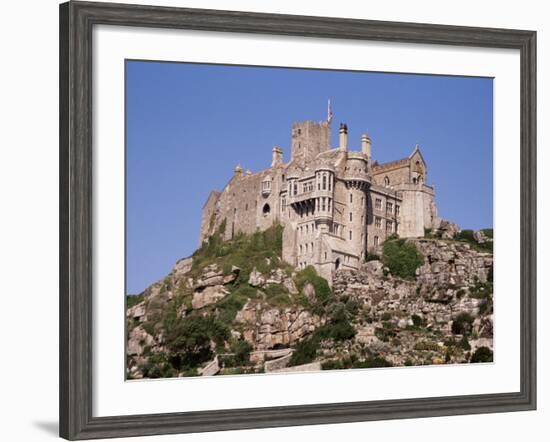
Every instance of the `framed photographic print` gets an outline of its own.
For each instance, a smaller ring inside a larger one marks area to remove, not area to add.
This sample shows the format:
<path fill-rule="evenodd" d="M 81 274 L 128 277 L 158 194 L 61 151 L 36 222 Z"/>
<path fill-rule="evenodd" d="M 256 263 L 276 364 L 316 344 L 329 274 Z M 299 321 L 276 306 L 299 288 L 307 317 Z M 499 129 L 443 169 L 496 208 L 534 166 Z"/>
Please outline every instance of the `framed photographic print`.
<path fill-rule="evenodd" d="M 536 408 L 536 204 L 536 55 L 536 32 L 526 31 L 68 1 L 60 7 L 60 435 L 69 440 L 527 410 Z"/>

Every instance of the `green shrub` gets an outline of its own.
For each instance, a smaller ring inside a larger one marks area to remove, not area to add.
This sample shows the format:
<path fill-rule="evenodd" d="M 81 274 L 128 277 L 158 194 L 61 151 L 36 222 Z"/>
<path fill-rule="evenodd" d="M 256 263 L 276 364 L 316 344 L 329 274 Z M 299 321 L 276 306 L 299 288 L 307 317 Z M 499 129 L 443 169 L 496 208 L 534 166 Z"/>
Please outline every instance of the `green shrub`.
<path fill-rule="evenodd" d="M 456 240 L 468 243 L 475 249 L 480 251 L 489 252 L 493 252 L 493 241 L 488 241 L 484 243 L 479 243 L 475 240 L 474 235 L 474 231 L 469 229 L 460 231 L 455 238 Z M 491 232 L 491 239 L 492 237 L 492 229 L 482 229 L 483 232 L 488 231 L 486 232 Z"/>
<path fill-rule="evenodd" d="M 473 354 L 471 358 L 470 362 L 474 363 L 491 362 L 493 361 L 493 352 L 487 347 L 479 347 Z"/>
<path fill-rule="evenodd" d="M 383 248 L 383 262 L 390 270 L 393 275 L 406 279 L 414 279 L 416 275 L 416 269 L 422 265 L 424 261 L 424 257 L 423 256 L 413 243 L 402 239 L 397 239 L 395 240 L 385 241 Z"/>
<path fill-rule="evenodd" d="M 461 313 L 453 320 L 451 329 L 454 334 L 469 335 L 472 330 L 472 326 L 474 319 L 469 313 L 464 312 Z"/>
<path fill-rule="evenodd" d="M 208 360 L 212 357 L 212 352 L 210 348 L 210 340 L 214 341 L 218 345 L 222 345 L 225 340 L 229 338 L 229 330 L 226 325 L 217 320 L 211 316 L 192 316 L 179 321 L 166 336 L 166 344 L 173 356 L 173 364 L 178 368 L 183 367 L 192 368 Z"/>
<path fill-rule="evenodd" d="M 233 355 L 224 357 L 221 359 L 223 363 L 224 367 L 235 367 L 248 365 L 250 361 L 250 353 L 252 350 L 252 346 L 246 341 L 242 340 L 238 340 L 231 343 L 231 350 L 233 353 Z"/>
<path fill-rule="evenodd" d="M 324 304 L 330 300 L 332 293 L 329 285 L 327 281 L 323 278 L 319 276 L 313 266 L 309 266 L 296 274 L 294 281 L 299 291 L 302 292 L 304 285 L 308 282 L 312 284 L 315 289 L 316 297 L 319 303 Z"/>
<path fill-rule="evenodd" d="M 292 355 L 289 365 L 293 366 L 298 365 L 306 364 L 311 362 L 315 360 L 318 350 L 320 346 L 320 341 L 318 337 L 314 335 L 301 341 L 296 345 L 295 350 Z"/>
<path fill-rule="evenodd" d="M 374 253 L 368 252 L 366 257 L 366 261 L 368 262 L 371 261 L 380 260 L 380 256 L 378 254 Z"/>
<path fill-rule="evenodd" d="M 387 321 L 391 319 L 392 318 L 392 314 L 389 312 L 384 312 L 381 316 L 381 320 L 383 321 Z"/>
<path fill-rule="evenodd" d="M 421 327 L 425 325 L 425 321 L 423 318 L 416 314 L 413 314 L 411 317 L 413 324 L 414 327 Z"/>
<path fill-rule="evenodd" d="M 353 368 L 373 368 L 390 367 L 394 365 L 382 357 L 378 356 L 371 356 L 363 361 L 359 361 L 353 364 Z"/>
<path fill-rule="evenodd" d="M 144 295 L 142 294 L 138 294 L 140 295 L 127 295 L 126 298 L 126 308 L 130 308 L 140 303 L 144 300 Z"/>

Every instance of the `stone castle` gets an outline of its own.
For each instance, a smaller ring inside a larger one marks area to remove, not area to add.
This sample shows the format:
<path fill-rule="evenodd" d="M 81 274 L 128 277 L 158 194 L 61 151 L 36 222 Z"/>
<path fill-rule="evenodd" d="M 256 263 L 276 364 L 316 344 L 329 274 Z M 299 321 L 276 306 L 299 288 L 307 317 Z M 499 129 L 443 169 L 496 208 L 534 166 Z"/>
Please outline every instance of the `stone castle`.
<path fill-rule="evenodd" d="M 426 184 L 427 168 L 418 144 L 407 158 L 382 164 L 372 160 L 370 137 L 364 133 L 361 138 L 360 151 L 348 150 L 347 124 L 339 124 L 339 147 L 331 148 L 331 116 L 326 121 L 318 122 L 308 121 L 293 123 L 291 138 L 291 160 L 284 163 L 282 148 L 273 147 L 271 167 L 256 173 L 244 172 L 240 165 L 236 167 L 233 176 L 222 191 L 212 191 L 203 207 L 200 242 L 206 241 L 225 220 L 225 239 L 229 240 L 239 233 L 252 233 L 257 230 L 265 230 L 277 222 L 283 225 L 283 259 L 299 269 L 312 264 L 321 275 L 330 282 L 335 271 L 340 268 L 357 269 L 368 253 L 377 253 L 387 237 L 395 233 L 403 238 L 424 236 L 425 229 L 436 228 L 440 224 L 434 198 L 434 188 Z"/>

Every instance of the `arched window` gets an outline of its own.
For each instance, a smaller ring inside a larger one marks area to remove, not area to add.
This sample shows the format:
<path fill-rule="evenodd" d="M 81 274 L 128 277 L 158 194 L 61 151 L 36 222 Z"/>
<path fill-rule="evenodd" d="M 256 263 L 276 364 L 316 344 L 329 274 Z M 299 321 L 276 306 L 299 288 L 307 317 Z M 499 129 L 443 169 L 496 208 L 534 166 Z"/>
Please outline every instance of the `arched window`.
<path fill-rule="evenodd" d="M 266 215 L 270 213 L 270 205 L 266 203 L 263 207 L 262 211 L 264 215 Z"/>
<path fill-rule="evenodd" d="M 326 174 L 324 174 L 322 180 L 322 189 L 325 190 L 327 189 L 327 179 Z"/>
<path fill-rule="evenodd" d="M 388 176 L 385 176 L 384 180 L 384 184 L 387 188 L 390 184 L 390 180 Z"/>
<path fill-rule="evenodd" d="M 338 269 L 340 266 L 340 258 L 337 258 L 335 262 L 335 270 L 339 270 Z"/>

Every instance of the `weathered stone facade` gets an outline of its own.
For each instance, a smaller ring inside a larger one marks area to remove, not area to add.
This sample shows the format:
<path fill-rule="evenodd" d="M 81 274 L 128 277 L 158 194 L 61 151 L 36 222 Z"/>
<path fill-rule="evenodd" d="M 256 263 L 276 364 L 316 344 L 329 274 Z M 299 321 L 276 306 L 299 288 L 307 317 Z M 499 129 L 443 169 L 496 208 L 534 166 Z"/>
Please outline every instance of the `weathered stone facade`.
<path fill-rule="evenodd" d="M 361 151 L 348 151 L 347 125 L 341 124 L 339 130 L 339 147 L 330 147 L 331 126 L 329 121 L 319 122 L 306 121 L 293 124 L 291 138 L 291 160 L 284 164 L 282 148 L 273 147 L 271 167 L 257 173 L 245 172 L 239 165 L 223 191 L 212 191 L 203 208 L 200 242 L 206 241 L 225 220 L 225 239 L 229 240 L 240 232 L 247 233 L 265 229 L 278 222 L 284 226 L 283 241 L 283 259 L 299 269 L 312 264 L 329 282 L 337 269 L 357 269 L 369 251 L 377 252 L 387 236 L 396 233 L 402 237 L 422 237 L 425 229 L 438 228 L 440 221 L 437 215 L 434 189 L 426 184 L 427 166 L 417 145 L 408 158 L 380 165 L 371 159 L 371 141 L 367 134 L 361 136 Z"/>

